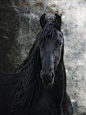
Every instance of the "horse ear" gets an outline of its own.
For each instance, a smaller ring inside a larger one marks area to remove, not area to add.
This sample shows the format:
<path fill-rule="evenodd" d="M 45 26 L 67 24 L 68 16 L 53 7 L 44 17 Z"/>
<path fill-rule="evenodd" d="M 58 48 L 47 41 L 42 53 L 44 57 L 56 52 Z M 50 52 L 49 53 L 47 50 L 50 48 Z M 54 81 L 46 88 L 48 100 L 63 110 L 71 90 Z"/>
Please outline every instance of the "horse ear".
<path fill-rule="evenodd" d="M 58 14 L 55 14 L 55 21 L 61 31 L 61 21 L 62 23 L 61 19 L 62 14 L 60 17 Z"/>
<path fill-rule="evenodd" d="M 45 15 L 47 14 L 43 14 L 40 19 L 40 24 L 43 29 L 44 26 L 47 22 L 46 18 L 45 20 Z"/>

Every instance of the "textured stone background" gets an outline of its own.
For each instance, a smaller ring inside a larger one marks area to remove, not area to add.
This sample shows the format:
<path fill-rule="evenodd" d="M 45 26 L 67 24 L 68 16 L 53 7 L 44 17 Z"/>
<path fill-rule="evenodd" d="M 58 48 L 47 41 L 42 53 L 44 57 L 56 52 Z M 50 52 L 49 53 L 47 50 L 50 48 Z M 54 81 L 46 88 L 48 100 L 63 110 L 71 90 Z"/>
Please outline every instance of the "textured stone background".
<path fill-rule="evenodd" d="M 43 13 L 47 13 L 47 17 L 53 17 L 53 14 L 58 10 L 61 15 L 62 12 L 62 30 L 64 34 L 65 44 L 65 52 L 64 57 L 67 75 L 67 91 L 69 94 L 73 102 L 74 110 L 74 115 L 86 115 L 86 64 L 86 50 L 85 52 L 86 46 L 86 0 L 1 0 L 0 3 L 0 54 L 0 71 L 6 73 L 14 73 L 16 68 L 18 68 L 22 63 L 28 55 L 29 51 L 33 44 L 35 39 L 36 35 L 40 29 L 39 21 L 40 17 Z"/>

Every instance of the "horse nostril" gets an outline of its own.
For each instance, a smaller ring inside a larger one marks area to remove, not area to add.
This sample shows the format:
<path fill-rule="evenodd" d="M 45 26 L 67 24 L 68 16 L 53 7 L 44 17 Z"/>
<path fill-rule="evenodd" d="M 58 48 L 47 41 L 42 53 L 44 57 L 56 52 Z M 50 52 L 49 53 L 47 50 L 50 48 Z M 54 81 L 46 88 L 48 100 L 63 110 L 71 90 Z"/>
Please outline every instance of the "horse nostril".
<path fill-rule="evenodd" d="M 52 71 L 51 75 L 51 78 L 54 78 L 54 73 Z"/>
<path fill-rule="evenodd" d="M 43 73 L 41 69 L 40 74 L 42 74 Z"/>

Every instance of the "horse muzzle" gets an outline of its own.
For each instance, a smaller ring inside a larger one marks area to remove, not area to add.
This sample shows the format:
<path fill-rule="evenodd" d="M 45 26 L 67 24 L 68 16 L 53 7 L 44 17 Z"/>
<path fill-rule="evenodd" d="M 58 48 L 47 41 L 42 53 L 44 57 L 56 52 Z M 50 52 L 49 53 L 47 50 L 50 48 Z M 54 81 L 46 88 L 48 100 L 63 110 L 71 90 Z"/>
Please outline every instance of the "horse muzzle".
<path fill-rule="evenodd" d="M 47 73 L 45 73 L 41 71 L 40 74 L 42 81 L 43 84 L 47 86 L 53 85 L 54 81 L 54 73 L 53 72 Z"/>

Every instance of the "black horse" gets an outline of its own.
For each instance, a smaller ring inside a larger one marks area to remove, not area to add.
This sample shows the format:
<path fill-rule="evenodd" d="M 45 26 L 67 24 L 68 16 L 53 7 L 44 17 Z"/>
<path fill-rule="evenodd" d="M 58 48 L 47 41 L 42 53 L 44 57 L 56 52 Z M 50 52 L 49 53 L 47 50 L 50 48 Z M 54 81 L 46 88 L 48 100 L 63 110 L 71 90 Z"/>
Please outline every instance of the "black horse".
<path fill-rule="evenodd" d="M 37 38 L 31 50 L 30 51 L 28 58 L 25 61 L 22 67 L 23 67 L 22 71 L 15 75 L 16 80 L 18 77 L 19 79 L 17 83 L 16 81 L 16 88 L 14 94 L 13 92 L 11 93 L 16 95 L 14 97 L 14 101 L 12 97 L 13 102 L 11 103 L 12 107 L 11 111 L 10 112 L 11 115 L 72 115 L 72 107 L 70 99 L 66 92 L 66 76 L 63 58 L 64 52 L 64 42 L 63 35 L 61 31 L 61 16 L 60 16 L 57 14 L 55 14 L 55 19 L 52 21 L 47 21 L 45 18 L 45 14 L 43 14 L 40 19 L 40 24 L 42 28 L 42 29 L 38 35 L 37 34 Z M 3 115 L 7 115 L 9 114 L 5 114 Z"/>
<path fill-rule="evenodd" d="M 72 107 L 70 99 L 66 92 L 66 76 L 63 58 L 64 52 L 64 42 L 63 35 L 61 31 L 61 16 L 60 16 L 57 14 L 55 14 L 55 18 L 54 20 L 50 22 L 45 19 L 45 14 L 43 14 L 40 19 L 40 24 L 42 28 L 41 32 L 37 35 L 37 38 L 32 48 L 28 57 L 24 63 L 24 67 L 17 77 L 21 75 L 21 79 L 16 89 L 15 97 L 12 110 L 12 115 L 72 115 Z"/>

